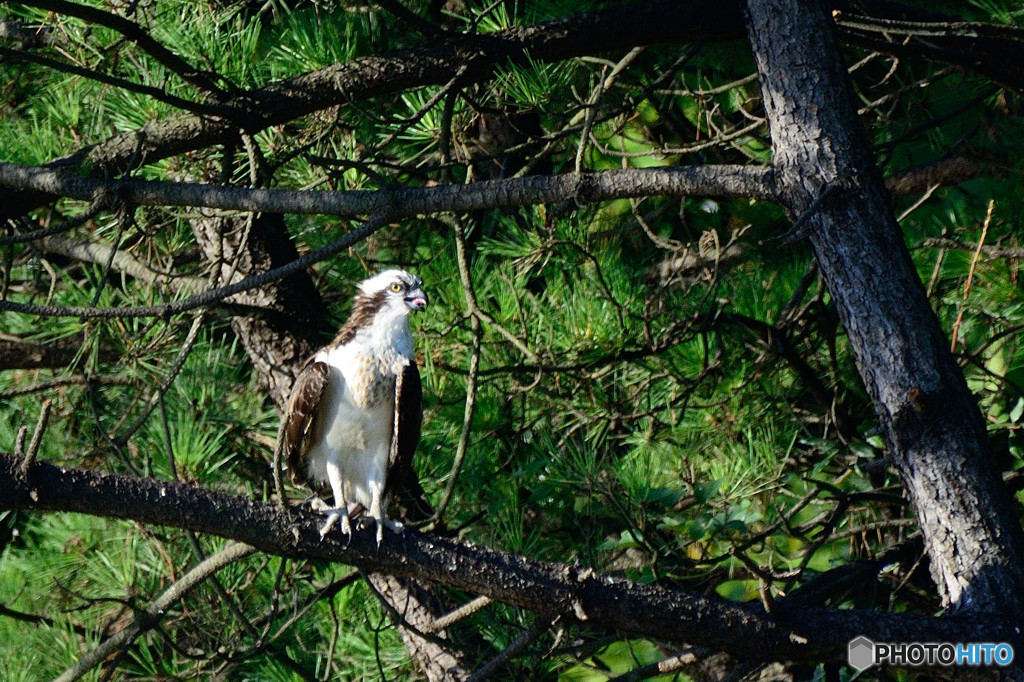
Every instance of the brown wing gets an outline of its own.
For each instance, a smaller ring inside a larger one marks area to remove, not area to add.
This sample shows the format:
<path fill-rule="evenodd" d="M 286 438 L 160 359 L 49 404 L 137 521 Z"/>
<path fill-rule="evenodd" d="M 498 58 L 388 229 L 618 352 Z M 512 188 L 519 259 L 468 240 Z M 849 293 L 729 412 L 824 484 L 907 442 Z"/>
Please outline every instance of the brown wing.
<path fill-rule="evenodd" d="M 310 358 L 301 369 L 292 390 L 282 422 L 278 437 L 277 449 L 275 453 L 275 472 L 279 471 L 280 462 L 283 458 L 292 482 L 298 485 L 307 483 L 307 469 L 305 461 L 305 446 L 311 434 L 316 419 L 318 408 L 330 375 L 330 368 L 327 364 Z"/>
<path fill-rule="evenodd" d="M 412 459 L 420 438 L 422 418 L 422 385 L 417 365 L 413 360 L 396 380 L 394 444 L 391 449 L 385 486 L 385 495 L 397 488 L 407 485 L 406 479 L 412 474 Z"/>

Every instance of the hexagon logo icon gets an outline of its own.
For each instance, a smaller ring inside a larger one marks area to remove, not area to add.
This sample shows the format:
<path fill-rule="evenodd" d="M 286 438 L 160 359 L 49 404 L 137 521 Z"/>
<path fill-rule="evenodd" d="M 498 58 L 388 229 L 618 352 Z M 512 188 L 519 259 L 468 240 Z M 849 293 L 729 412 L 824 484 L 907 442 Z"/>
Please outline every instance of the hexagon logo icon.
<path fill-rule="evenodd" d="M 849 642 L 848 649 L 848 662 L 850 666 L 858 671 L 862 671 L 874 665 L 874 644 L 868 637 L 860 636 Z"/>

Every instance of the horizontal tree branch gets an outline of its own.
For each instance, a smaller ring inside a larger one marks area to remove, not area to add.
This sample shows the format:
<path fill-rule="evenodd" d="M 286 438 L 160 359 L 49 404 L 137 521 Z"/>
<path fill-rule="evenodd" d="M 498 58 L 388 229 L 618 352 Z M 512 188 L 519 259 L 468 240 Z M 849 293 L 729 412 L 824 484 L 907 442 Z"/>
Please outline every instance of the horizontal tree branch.
<path fill-rule="evenodd" d="M 121 180 L 106 182 L 48 168 L 0 162 L 0 186 L 96 202 L 100 200 L 138 205 L 183 206 L 224 210 L 301 214 L 328 214 L 343 217 L 371 214 L 373 221 L 330 244 L 275 269 L 165 305 L 104 308 L 41 306 L 0 300 L 0 310 L 50 316 L 103 317 L 165 316 L 216 303 L 236 293 L 264 285 L 314 264 L 365 238 L 385 222 L 429 213 L 461 212 L 570 201 L 580 204 L 616 199 L 659 195 L 737 197 L 773 200 L 775 183 L 770 169 L 755 166 L 715 165 L 616 170 L 483 181 L 464 185 L 446 185 L 375 190 L 326 191 L 248 188 L 191 183 Z M 887 181 L 895 194 L 917 191 L 928 182 L 957 182 L 982 172 L 976 165 L 963 161 L 906 171 Z M 54 249 L 72 256 L 67 248 L 74 243 L 67 240 L 53 240 Z M 105 254 L 91 253 L 73 256 L 91 261 Z M 95 250 L 100 246 L 83 242 L 79 247 Z M 136 273 L 149 281 L 150 272 Z M 132 272 L 115 263 L 116 269 Z"/>
<path fill-rule="evenodd" d="M 294 507 L 286 508 L 179 483 L 65 468 L 38 461 L 22 476 L 19 462 L 12 454 L 0 453 L 0 504 L 1 508 L 81 513 L 191 530 L 232 539 L 267 553 L 292 558 L 345 562 L 369 571 L 418 578 L 523 608 L 541 616 L 669 643 L 706 646 L 732 654 L 741 660 L 845 661 L 847 642 L 861 634 L 877 641 L 1021 642 L 1008 623 L 997 617 L 939 617 L 860 610 L 779 607 L 774 616 L 766 614 L 760 605 L 736 603 L 657 585 L 636 583 L 580 566 L 543 562 L 454 540 L 430 536 L 407 529 L 400 536 L 388 531 L 379 550 L 372 528 L 356 532 L 349 543 L 338 534 L 318 535 L 322 516 Z"/>
<path fill-rule="evenodd" d="M 929 10 L 921 10 L 921 21 L 906 21 L 895 18 L 895 14 L 914 10 L 899 3 L 869 0 L 867 10 L 879 13 L 875 16 L 864 16 L 843 12 L 834 12 L 833 17 L 842 41 L 867 49 L 900 57 L 919 57 L 956 66 L 963 70 L 981 75 L 1017 92 L 1024 92 L 1024 28 L 964 21 Z"/>
<path fill-rule="evenodd" d="M 769 199 L 773 196 L 770 171 L 763 167 L 732 165 L 711 165 L 612 170 L 589 173 L 570 173 L 483 181 L 462 185 L 442 185 L 430 187 L 400 187 L 377 190 L 330 191 L 248 188 L 197 183 L 130 180 L 105 181 L 40 166 L 29 166 L 0 162 L 0 185 L 13 189 L 38 191 L 79 200 L 93 201 L 106 195 L 110 200 L 131 205 L 188 207 L 287 214 L 322 214 L 349 217 L 381 213 L 391 220 L 439 212 L 465 212 L 537 204 L 547 204 L 574 201 L 580 204 L 623 198 L 662 195 L 688 195 Z"/>
<path fill-rule="evenodd" d="M 916 246 L 920 248 L 928 248 L 978 252 L 984 255 L 987 260 L 1002 259 L 1024 259 L 1024 247 L 1009 247 L 994 245 L 967 244 L 953 239 L 940 237 L 924 239 Z"/>
<path fill-rule="evenodd" d="M 885 179 L 886 187 L 896 198 L 925 193 L 936 187 L 956 184 L 999 172 L 994 165 L 961 156 L 949 157 L 932 163 L 907 169 Z"/>
<path fill-rule="evenodd" d="M 273 213 L 353 215 L 370 214 L 374 218 L 334 242 L 269 271 L 168 304 L 114 308 L 46 306 L 0 300 L 0 309 L 35 315 L 81 317 L 131 317 L 172 315 L 215 303 L 237 293 L 265 285 L 329 257 L 367 237 L 386 222 L 430 212 L 460 212 L 543 203 L 575 202 L 581 204 L 613 199 L 657 195 L 687 195 L 770 198 L 772 174 L 765 168 L 721 165 L 618 170 L 485 181 L 463 185 L 443 185 L 426 188 L 400 188 L 371 191 L 321 191 L 241 188 L 191 183 L 132 181 L 123 180 L 110 183 L 51 170 L 45 167 L 0 163 L 0 185 L 49 192 L 94 202 L 101 193 L 128 204 L 188 206 Z"/>

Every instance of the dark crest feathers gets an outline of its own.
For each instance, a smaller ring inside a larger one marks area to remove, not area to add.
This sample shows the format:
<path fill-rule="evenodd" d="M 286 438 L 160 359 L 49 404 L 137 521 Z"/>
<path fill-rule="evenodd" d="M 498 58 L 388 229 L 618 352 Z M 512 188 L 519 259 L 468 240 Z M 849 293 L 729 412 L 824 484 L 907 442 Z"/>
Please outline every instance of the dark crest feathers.
<path fill-rule="evenodd" d="M 360 293 L 355 297 L 352 311 L 348 319 L 336 335 L 331 345 L 343 345 L 353 339 L 357 332 L 361 329 L 371 326 L 376 315 L 386 303 L 387 294 L 384 290 L 370 294 Z"/>

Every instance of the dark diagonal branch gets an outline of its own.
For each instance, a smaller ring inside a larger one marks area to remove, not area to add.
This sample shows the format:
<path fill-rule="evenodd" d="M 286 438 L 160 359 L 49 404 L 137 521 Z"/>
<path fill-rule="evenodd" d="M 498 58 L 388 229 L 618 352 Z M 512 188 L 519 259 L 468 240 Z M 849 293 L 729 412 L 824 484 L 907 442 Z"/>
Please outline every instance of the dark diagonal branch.
<path fill-rule="evenodd" d="M 208 290 L 194 296 L 171 303 L 151 306 L 131 306 L 112 308 L 101 308 L 81 306 L 60 306 L 24 304 L 0 299 L 0 309 L 42 316 L 93 318 L 136 317 L 162 317 L 178 314 L 213 304 L 240 292 L 259 287 L 288 276 L 338 253 L 367 237 L 383 225 L 383 216 L 375 216 L 359 227 L 331 243 L 283 265 L 231 284 Z"/>
<path fill-rule="evenodd" d="M 214 105 L 208 105 L 176 96 L 160 88 L 105 74 L 97 70 L 76 65 L 72 63 L 55 59 L 23 50 L 17 50 L 0 46 L 0 56 L 5 60 L 14 59 L 37 64 L 61 72 L 72 74 L 127 91 L 145 95 L 179 109 L 205 115 L 223 115 L 231 113 L 231 110 Z"/>
<path fill-rule="evenodd" d="M 90 23 L 105 26 L 116 31 L 137 45 L 166 68 L 200 90 L 219 98 L 226 94 L 210 80 L 207 74 L 195 68 L 151 36 L 147 30 L 133 21 L 104 10 L 63 0 L 22 0 L 22 4 L 33 6 L 59 14 L 76 17 Z"/>
<path fill-rule="evenodd" d="M 0 505 L 6 508 L 81 513 L 182 528 L 232 539 L 267 553 L 293 558 L 339 561 L 370 571 L 421 579 L 495 599 L 551 619 L 585 623 L 590 628 L 653 638 L 663 642 L 713 647 L 745 660 L 845 661 L 847 642 L 860 634 L 877 641 L 1004 641 L 1020 645 L 1007 620 L 982 616 L 946 618 L 859 610 L 793 609 L 769 617 L 759 605 L 736 603 L 651 584 L 640 584 L 578 566 L 543 562 L 467 543 L 424 535 L 408 529 L 401 536 L 388 532 L 378 552 L 373 529 L 355 533 L 349 544 L 338 535 L 319 536 L 319 515 L 177 483 L 71 469 L 36 462 L 25 477 L 19 475 L 20 462 L 12 455 L 0 452 Z"/>

